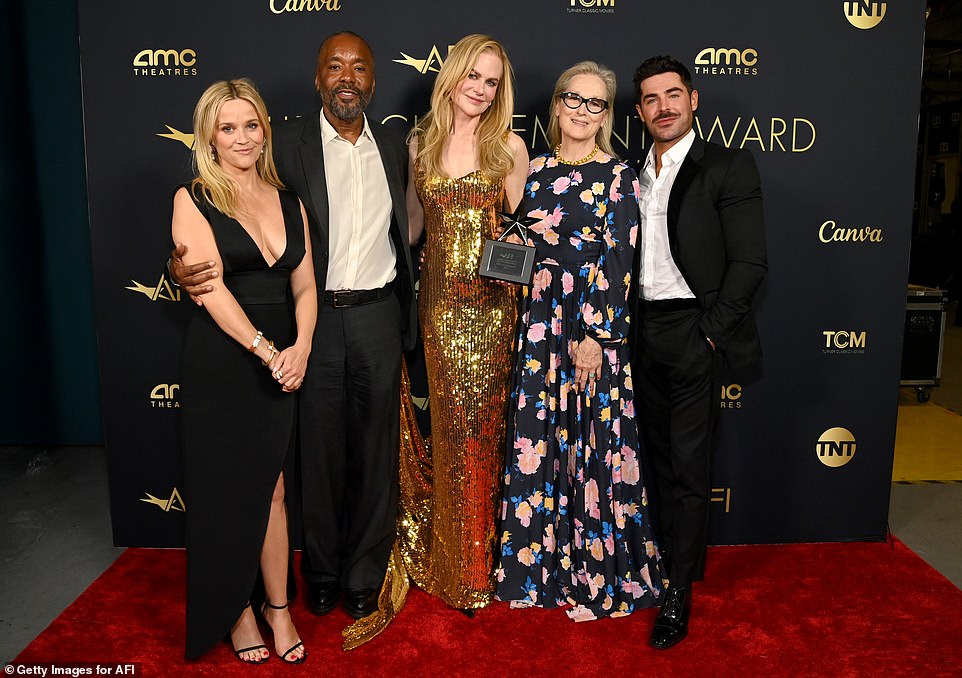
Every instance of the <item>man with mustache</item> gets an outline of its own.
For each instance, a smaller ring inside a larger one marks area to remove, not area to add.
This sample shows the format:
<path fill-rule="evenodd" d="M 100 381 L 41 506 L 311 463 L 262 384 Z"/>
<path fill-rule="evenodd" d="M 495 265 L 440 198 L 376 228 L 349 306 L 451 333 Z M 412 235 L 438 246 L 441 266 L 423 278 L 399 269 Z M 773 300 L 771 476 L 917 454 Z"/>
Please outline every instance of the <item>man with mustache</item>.
<path fill-rule="evenodd" d="M 670 56 L 657 56 L 644 61 L 635 72 L 636 109 L 654 142 L 639 174 L 641 185 L 638 283 L 633 364 L 636 388 L 643 406 L 641 424 L 654 477 L 652 503 L 658 518 L 662 551 L 670 581 L 650 639 L 651 646 L 664 650 L 680 642 L 687 634 L 691 603 L 691 583 L 703 579 L 709 517 L 711 438 L 719 391 L 718 370 L 722 363 L 737 369 L 761 359 L 761 349 L 751 309 L 753 297 L 767 270 L 760 181 L 753 157 L 747 150 L 729 149 L 697 138 L 691 124 L 699 99 L 687 67 Z"/>
<path fill-rule="evenodd" d="M 274 129 L 275 160 L 281 180 L 301 198 L 308 216 L 318 288 L 318 315 L 312 351 L 299 398 L 299 440 L 304 536 L 301 568 L 306 583 L 307 608 L 319 616 L 334 610 L 343 589 L 345 609 L 357 619 L 374 612 L 396 530 L 401 353 L 414 345 L 417 329 L 405 199 L 407 152 L 402 136 L 363 115 L 375 89 L 375 63 L 368 43 L 352 32 L 330 35 L 318 49 L 315 85 L 323 103 L 320 112 L 280 123 Z M 171 272 L 194 298 L 212 289 L 208 281 L 215 276 L 202 265 L 183 267 L 179 260 L 184 250 L 176 249 Z"/>

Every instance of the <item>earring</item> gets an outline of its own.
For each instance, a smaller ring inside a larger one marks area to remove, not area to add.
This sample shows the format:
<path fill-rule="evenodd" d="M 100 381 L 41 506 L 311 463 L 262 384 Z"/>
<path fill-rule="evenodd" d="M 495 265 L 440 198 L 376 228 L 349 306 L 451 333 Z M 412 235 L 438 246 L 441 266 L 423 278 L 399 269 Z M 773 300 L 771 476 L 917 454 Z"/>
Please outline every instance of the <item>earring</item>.
<path fill-rule="evenodd" d="M 216 161 L 217 157 L 216 149 L 215 149 L 212 144 L 210 148 L 211 150 L 211 159 L 212 161 Z"/>

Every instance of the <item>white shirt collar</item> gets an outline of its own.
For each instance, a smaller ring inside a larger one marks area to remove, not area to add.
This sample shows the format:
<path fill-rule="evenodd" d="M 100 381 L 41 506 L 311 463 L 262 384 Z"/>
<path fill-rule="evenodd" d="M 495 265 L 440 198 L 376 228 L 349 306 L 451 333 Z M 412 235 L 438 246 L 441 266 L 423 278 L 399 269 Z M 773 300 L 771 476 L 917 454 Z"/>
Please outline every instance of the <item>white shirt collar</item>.
<path fill-rule="evenodd" d="M 324 145 L 337 138 L 342 138 L 334 127 L 327 119 L 322 109 L 319 114 L 320 118 L 321 138 Z M 370 141 L 374 140 L 366 115 L 362 114 L 363 118 L 363 128 L 358 140 L 365 139 Z"/>
<path fill-rule="evenodd" d="M 668 149 L 662 156 L 662 164 L 674 165 L 682 163 L 689 152 L 692 146 L 696 136 L 693 127 L 684 137 Z M 654 163 L 655 151 L 655 146 L 651 147 L 645 163 L 645 170 Z"/>

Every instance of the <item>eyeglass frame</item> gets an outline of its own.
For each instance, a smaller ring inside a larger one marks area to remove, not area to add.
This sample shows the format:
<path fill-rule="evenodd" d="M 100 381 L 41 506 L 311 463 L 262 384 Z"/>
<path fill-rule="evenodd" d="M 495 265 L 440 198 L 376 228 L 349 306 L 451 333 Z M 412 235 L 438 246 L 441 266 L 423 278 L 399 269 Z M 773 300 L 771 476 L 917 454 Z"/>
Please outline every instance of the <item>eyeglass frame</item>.
<path fill-rule="evenodd" d="M 609 104 L 607 100 L 594 97 L 590 98 L 584 97 L 577 92 L 569 91 L 564 91 L 558 94 L 558 97 L 566 107 L 572 110 L 576 110 L 584 105 L 587 112 L 593 114 L 600 114 L 609 108 Z M 589 102 L 595 102 L 603 104 L 599 110 L 593 111 L 589 105 Z M 579 103 L 574 106 L 570 105 L 565 97 L 573 97 L 578 99 Z"/>

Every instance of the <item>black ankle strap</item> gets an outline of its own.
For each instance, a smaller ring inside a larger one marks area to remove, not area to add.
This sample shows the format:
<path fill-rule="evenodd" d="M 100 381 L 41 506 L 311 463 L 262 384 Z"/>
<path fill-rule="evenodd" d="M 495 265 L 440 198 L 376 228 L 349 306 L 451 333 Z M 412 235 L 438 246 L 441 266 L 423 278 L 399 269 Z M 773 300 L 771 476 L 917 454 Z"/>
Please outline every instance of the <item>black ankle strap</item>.
<path fill-rule="evenodd" d="M 289 605 L 289 601 L 282 605 L 275 605 L 268 601 L 264 601 L 264 605 L 272 609 L 278 610 L 287 608 Z"/>

